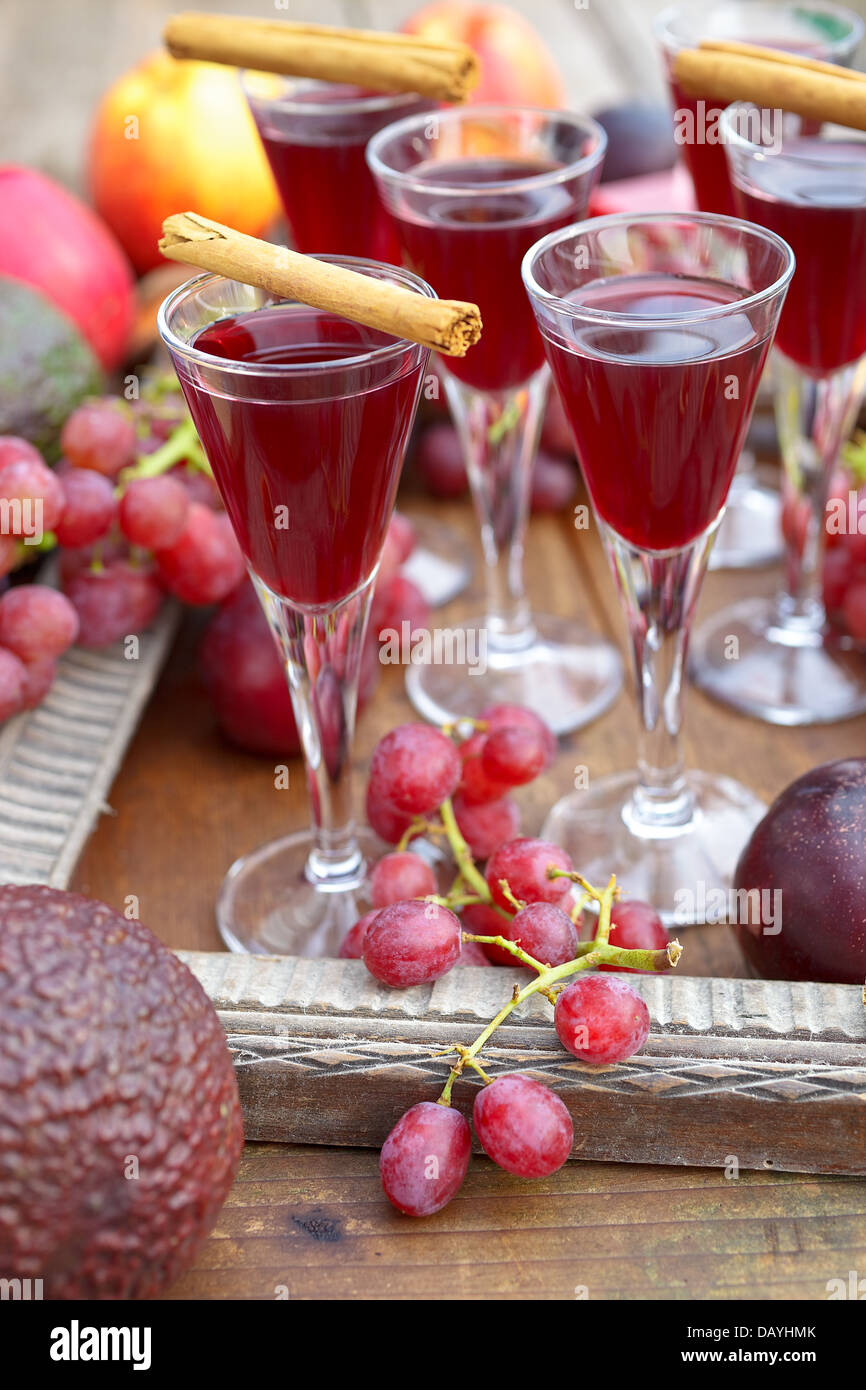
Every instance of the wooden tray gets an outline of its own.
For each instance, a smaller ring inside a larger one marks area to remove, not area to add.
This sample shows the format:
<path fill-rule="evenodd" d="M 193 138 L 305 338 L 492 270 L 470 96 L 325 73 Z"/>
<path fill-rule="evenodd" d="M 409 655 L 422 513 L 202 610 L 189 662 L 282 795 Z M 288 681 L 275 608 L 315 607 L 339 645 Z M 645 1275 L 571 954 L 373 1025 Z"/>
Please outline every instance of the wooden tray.
<path fill-rule="evenodd" d="M 575 1120 L 575 1159 L 866 1174 L 866 1012 L 858 986 L 673 976 L 635 978 L 651 1012 L 653 1029 L 641 1054 L 617 1067 L 588 1068 L 565 1052 L 555 1036 L 550 1005 L 536 996 L 516 1011 L 483 1051 L 491 1073 L 521 1069 L 555 1086 Z M 397 992 L 379 987 L 360 962 L 178 952 L 204 985 L 222 1019 L 238 1076 L 248 1139 L 378 1147 L 408 1105 L 438 1096 L 447 1074 L 448 1060 L 430 1055 L 457 1043 L 469 1044 L 508 997 L 514 982 L 526 983 L 526 973 L 508 969 L 457 968 L 434 984 Z M 469 1078 L 455 1085 L 453 1102 L 468 1115 L 477 1083 Z"/>
<path fill-rule="evenodd" d="M 168 601 L 153 626 L 139 638 L 138 656 L 130 660 L 124 653 L 123 642 L 96 652 L 74 647 L 61 658 L 56 679 L 42 705 L 5 723 L 0 730 L 0 884 L 39 883 L 65 889 L 98 816 L 109 809 L 105 801 L 145 704 L 155 684 L 179 620 L 179 606 Z M 40 582 L 52 582 L 48 566 L 40 576 Z"/>

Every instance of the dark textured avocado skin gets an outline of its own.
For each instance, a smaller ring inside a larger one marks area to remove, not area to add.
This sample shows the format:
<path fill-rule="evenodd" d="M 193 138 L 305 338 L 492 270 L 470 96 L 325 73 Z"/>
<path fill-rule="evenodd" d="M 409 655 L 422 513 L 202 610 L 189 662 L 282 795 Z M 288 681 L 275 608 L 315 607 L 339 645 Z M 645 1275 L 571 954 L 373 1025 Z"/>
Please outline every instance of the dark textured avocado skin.
<path fill-rule="evenodd" d="M 50 462 L 59 457 L 59 433 L 66 418 L 83 398 L 101 392 L 103 385 L 102 373 L 93 353 L 70 320 L 60 313 L 43 294 L 16 280 L 0 276 L 0 435 L 11 434 L 29 439 Z"/>
<path fill-rule="evenodd" d="M 759 922 L 739 923 L 736 930 L 741 946 L 752 965 L 766 978 L 863 984 L 866 979 L 866 759 L 851 758 L 819 766 L 793 783 L 778 797 L 754 831 L 739 860 L 735 874 L 735 888 L 781 891 L 781 931 L 774 935 L 765 934 Z"/>
<path fill-rule="evenodd" d="M 0 1272 L 4 1278 L 42 1278 L 44 1299 L 146 1299 L 164 1290 L 188 1268 L 214 1222 L 233 1180 L 242 1147 L 241 1109 L 231 1060 L 218 1016 L 194 975 L 144 926 L 101 903 L 43 886 L 0 886 Z"/>

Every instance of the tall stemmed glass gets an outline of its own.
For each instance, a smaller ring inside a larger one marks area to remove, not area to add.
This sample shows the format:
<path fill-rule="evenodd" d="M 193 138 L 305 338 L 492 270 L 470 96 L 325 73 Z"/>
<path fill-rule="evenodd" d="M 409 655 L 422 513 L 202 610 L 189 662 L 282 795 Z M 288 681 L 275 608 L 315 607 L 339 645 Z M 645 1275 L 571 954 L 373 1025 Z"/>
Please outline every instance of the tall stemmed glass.
<path fill-rule="evenodd" d="M 373 134 L 397 119 L 429 109 L 429 100 L 414 93 L 382 93 L 345 85 L 257 72 L 242 72 L 242 85 L 281 198 L 294 246 L 306 254 L 345 254 L 400 264 L 400 249 L 393 223 L 381 203 L 365 157 L 366 144 Z M 472 568 L 456 533 L 431 516 L 416 518 L 418 542 L 412 561 L 414 573 L 434 603 L 445 602 L 459 594 L 469 582 Z"/>
<path fill-rule="evenodd" d="M 194 279 L 169 296 L 160 310 L 159 326 L 270 625 L 282 650 L 305 758 L 313 827 L 245 855 L 230 868 L 217 905 L 218 928 L 231 950 L 334 956 L 347 929 L 364 909 L 365 854 L 378 849 L 371 830 L 357 831 L 352 817 L 350 767 L 360 665 L 371 592 L 429 354 L 423 347 L 210 273 Z M 408 271 L 347 257 L 324 257 L 361 273 L 435 298 L 429 286 Z"/>
<path fill-rule="evenodd" d="M 514 106 L 479 106 L 410 117 L 385 128 L 370 141 L 367 156 L 385 205 L 394 217 L 406 265 L 439 283 L 441 293 L 479 303 L 484 327 L 482 342 L 464 359 L 451 359 L 442 370 L 449 404 L 462 441 L 481 531 L 487 582 L 487 614 L 454 631 L 445 659 L 412 666 L 406 681 L 411 701 L 424 716 L 439 723 L 476 714 L 490 701 L 518 702 L 539 711 L 558 734 L 580 726 L 607 708 L 620 689 L 621 665 L 614 647 L 565 621 L 532 613 L 524 585 L 523 554 L 531 476 L 549 382 L 542 346 L 520 279 L 521 256 L 538 237 L 583 215 L 600 170 L 606 144 L 604 132 L 595 122 L 569 113 Z"/>
<path fill-rule="evenodd" d="M 737 219 L 708 215 L 648 214 L 601 217 L 547 236 L 526 255 L 522 270 L 567 414 L 625 612 L 633 647 L 641 727 L 637 772 L 593 781 L 556 804 L 542 832 L 568 849 L 585 874 L 615 871 L 627 895 L 651 900 L 668 921 L 699 920 L 708 893 L 727 888 L 739 851 L 764 808 L 757 798 L 732 779 L 684 770 L 680 740 L 685 658 L 692 615 L 793 266 L 792 251 L 780 237 Z"/>
<path fill-rule="evenodd" d="M 731 215 L 739 212 L 727 168 L 724 145 L 718 138 L 718 121 L 722 111 L 710 90 L 700 98 L 686 95 L 673 79 L 672 64 L 677 52 L 707 39 L 736 40 L 795 53 L 850 66 L 862 38 L 865 26 L 861 17 L 841 6 L 816 0 L 789 0 L 788 4 L 768 0 L 688 0 L 664 10 L 654 23 L 668 71 L 677 137 L 694 184 L 697 206 L 703 211 Z M 745 448 L 729 495 L 726 515 L 711 556 L 711 567 L 745 567 L 778 560 L 782 549 L 780 521 L 781 503 L 776 487 L 762 481 L 750 449 Z"/>
<path fill-rule="evenodd" d="M 866 712 L 866 667 L 861 650 L 828 627 L 822 593 L 822 567 L 827 531 L 827 506 L 833 471 L 866 389 L 866 138 L 856 132 L 825 127 L 817 134 L 803 134 L 800 118 L 787 114 L 781 124 L 761 118 L 757 109 L 741 102 L 727 109 L 722 124 L 735 192 L 745 215 L 784 236 L 794 249 L 798 264 L 777 333 L 774 378 L 778 429 L 788 491 L 786 584 L 777 598 L 749 600 L 722 611 L 696 630 L 691 669 L 699 686 L 738 709 L 778 725 L 800 725 L 830 722 Z"/>

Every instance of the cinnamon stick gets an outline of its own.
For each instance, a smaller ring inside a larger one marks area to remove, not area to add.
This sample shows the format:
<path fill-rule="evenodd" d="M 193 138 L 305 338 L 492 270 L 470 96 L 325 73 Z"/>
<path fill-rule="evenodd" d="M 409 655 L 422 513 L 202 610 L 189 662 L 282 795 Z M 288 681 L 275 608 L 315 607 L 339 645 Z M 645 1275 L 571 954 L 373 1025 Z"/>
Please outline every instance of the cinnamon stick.
<path fill-rule="evenodd" d="M 164 220 L 159 249 L 167 258 L 185 263 L 339 315 L 394 336 L 416 342 L 446 355 L 462 357 L 480 337 L 482 324 L 477 305 L 462 301 L 431 299 L 407 289 L 252 237 L 193 212 L 173 214 Z"/>
<path fill-rule="evenodd" d="M 209 61 L 233 66 L 352 85 L 384 92 L 415 92 L 435 100 L 462 101 L 481 79 L 478 59 L 468 44 L 435 42 L 415 36 L 299 23 L 189 12 L 171 17 L 162 34 L 169 52 L 176 58 Z"/>
<path fill-rule="evenodd" d="M 775 50 L 766 50 L 766 56 L 748 56 L 716 49 L 681 49 L 674 58 L 673 75 L 683 92 L 693 97 L 710 97 L 720 102 L 749 101 L 762 108 L 786 110 L 811 120 L 837 124 L 866 131 L 866 84 L 852 80 L 849 71 L 827 63 L 827 71 L 814 69 L 808 63 L 815 60 L 780 61 Z"/>
<path fill-rule="evenodd" d="M 820 73 L 866 84 L 866 73 L 824 61 L 784 51 L 771 49 L 761 46 L 733 40 L 707 39 L 700 42 L 700 49 L 768 60 L 788 66 L 794 66 Z"/>

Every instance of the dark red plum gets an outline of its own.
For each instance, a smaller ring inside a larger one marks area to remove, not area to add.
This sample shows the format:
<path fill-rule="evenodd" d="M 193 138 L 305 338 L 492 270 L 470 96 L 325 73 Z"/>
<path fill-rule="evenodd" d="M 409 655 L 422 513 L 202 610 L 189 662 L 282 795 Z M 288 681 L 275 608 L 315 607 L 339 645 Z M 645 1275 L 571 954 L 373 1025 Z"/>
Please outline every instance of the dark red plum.
<path fill-rule="evenodd" d="M 770 978 L 862 984 L 866 975 L 866 758 L 852 758 L 818 766 L 782 791 L 754 831 L 741 856 L 735 874 L 735 889 L 762 892 L 763 912 L 754 893 L 735 930 L 746 957 L 761 975 Z"/>

